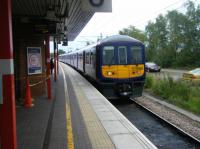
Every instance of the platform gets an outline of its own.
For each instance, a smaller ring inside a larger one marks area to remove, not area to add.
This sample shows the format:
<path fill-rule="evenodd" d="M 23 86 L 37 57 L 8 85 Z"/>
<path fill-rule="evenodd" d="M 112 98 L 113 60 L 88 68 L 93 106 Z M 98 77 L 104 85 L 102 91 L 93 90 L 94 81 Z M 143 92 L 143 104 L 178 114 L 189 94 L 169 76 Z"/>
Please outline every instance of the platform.
<path fill-rule="evenodd" d="M 58 148 L 59 149 L 69 148 L 86 149 L 108 149 L 112 148 L 125 149 L 155 149 L 156 147 L 133 125 L 102 95 L 86 80 L 78 73 L 70 67 L 61 63 L 59 71 L 59 80 L 55 83 L 53 83 L 53 94 L 54 100 L 49 101 L 43 97 L 35 100 L 35 106 L 31 109 L 17 108 L 17 119 L 18 145 L 20 149 L 31 148 L 43 149 L 47 148 L 52 149 Z"/>

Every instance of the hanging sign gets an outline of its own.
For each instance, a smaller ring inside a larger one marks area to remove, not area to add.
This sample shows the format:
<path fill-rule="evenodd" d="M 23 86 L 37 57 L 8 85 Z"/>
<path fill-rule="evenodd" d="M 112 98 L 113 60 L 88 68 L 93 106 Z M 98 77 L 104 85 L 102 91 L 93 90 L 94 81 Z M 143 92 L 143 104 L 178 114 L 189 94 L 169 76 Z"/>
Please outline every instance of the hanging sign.
<path fill-rule="evenodd" d="M 41 52 L 41 48 L 39 47 L 27 47 L 27 63 L 28 75 L 37 74 L 41 74 L 42 72 L 42 67 Z"/>

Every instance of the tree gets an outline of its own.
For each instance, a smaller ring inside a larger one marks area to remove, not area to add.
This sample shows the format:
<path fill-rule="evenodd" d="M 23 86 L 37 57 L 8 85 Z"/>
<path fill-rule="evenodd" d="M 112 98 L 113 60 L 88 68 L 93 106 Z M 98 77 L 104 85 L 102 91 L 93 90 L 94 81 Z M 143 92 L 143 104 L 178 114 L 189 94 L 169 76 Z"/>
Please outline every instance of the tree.
<path fill-rule="evenodd" d="M 123 35 L 127 35 L 137 39 L 143 42 L 144 42 L 145 36 L 144 32 L 138 29 L 133 26 L 129 26 L 128 28 L 125 28 L 120 31 L 119 30 L 119 34 Z"/>
<path fill-rule="evenodd" d="M 171 54 L 171 55 L 173 58 L 173 64 L 171 64 L 177 66 L 184 65 L 181 63 L 184 63 L 184 59 L 182 58 L 182 54 L 183 52 L 186 48 L 186 40 L 185 35 L 186 37 L 186 31 L 188 27 L 186 24 L 187 24 L 187 19 L 185 15 L 175 10 L 168 12 L 168 14 L 166 16 L 168 22 L 169 40 L 169 47 Z"/>
<path fill-rule="evenodd" d="M 193 2 L 189 1 L 185 4 L 186 8 L 186 14 L 181 13 L 176 10 L 170 11 L 165 16 L 159 15 L 156 19 L 155 23 L 149 22 L 145 29 L 146 41 L 147 45 L 146 52 L 147 56 L 146 56 L 148 60 L 154 61 L 165 67 L 178 66 L 178 67 L 191 66 L 191 65 L 196 66 L 200 66 L 199 56 L 200 54 L 200 5 L 196 6 Z"/>
<path fill-rule="evenodd" d="M 147 46 L 146 51 L 146 55 L 147 61 L 154 61 L 154 60 L 156 56 L 156 54 L 155 56 L 157 46 L 156 41 L 157 40 L 156 37 L 155 24 L 152 22 L 148 22 L 148 24 L 145 29 L 146 40 Z"/>
<path fill-rule="evenodd" d="M 169 59 L 165 59 L 167 58 L 165 57 L 169 55 L 165 54 L 169 52 L 168 45 L 168 36 L 167 25 L 167 21 L 165 17 L 161 15 L 160 15 L 156 18 L 156 22 L 155 23 L 149 22 L 145 29 L 146 34 L 147 46 L 146 52 L 147 54 L 147 59 L 151 61 L 155 61 L 156 62 L 162 66 L 166 67 L 170 65 L 170 63 Z"/>
<path fill-rule="evenodd" d="M 186 4 L 187 9 L 186 16 L 188 20 L 187 25 L 188 28 L 187 29 L 186 35 L 188 38 L 188 40 L 186 42 L 188 51 L 186 52 L 189 53 L 191 56 L 190 60 L 189 58 L 188 61 L 188 63 L 192 63 L 198 65 L 196 66 L 200 66 L 199 56 L 200 54 L 200 5 L 199 5 L 196 7 L 194 3 L 195 2 L 189 1 Z M 188 59 L 188 55 L 187 57 Z"/>
<path fill-rule="evenodd" d="M 60 49 L 58 51 L 58 55 L 65 54 L 66 52 L 64 50 Z M 53 58 L 54 58 L 54 53 L 50 53 L 50 57 Z"/>
<path fill-rule="evenodd" d="M 200 67 L 200 61 L 199 59 L 200 55 L 200 3 L 196 6 L 194 2 L 188 1 L 185 5 L 186 9 L 186 13 L 181 13 L 176 10 L 169 11 L 166 16 L 160 15 L 156 18 L 155 22 L 148 22 L 148 24 L 145 28 L 145 32 L 139 30 L 133 26 L 129 26 L 128 28 L 125 28 L 118 33 L 131 36 L 138 39 L 145 43 L 146 47 L 146 57 L 147 61 L 154 61 L 164 67 L 178 66 L 179 67 L 191 66 Z"/>
<path fill-rule="evenodd" d="M 58 55 L 65 54 L 67 52 L 61 49 L 58 50 Z"/>

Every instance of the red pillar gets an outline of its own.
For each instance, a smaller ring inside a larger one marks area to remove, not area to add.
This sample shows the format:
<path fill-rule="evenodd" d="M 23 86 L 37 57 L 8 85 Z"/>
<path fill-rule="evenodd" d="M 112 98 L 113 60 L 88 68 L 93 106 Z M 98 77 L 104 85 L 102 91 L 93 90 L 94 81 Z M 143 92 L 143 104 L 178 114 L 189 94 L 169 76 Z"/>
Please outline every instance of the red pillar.
<path fill-rule="evenodd" d="M 0 148 L 5 149 L 16 149 L 17 147 L 16 134 L 16 115 L 15 102 L 14 81 L 13 55 L 12 34 L 12 19 L 11 4 L 11 0 L 0 0 L 0 21 L 1 19 L 0 28 L 0 42 L 1 40 L 0 48 L 1 52 L 0 53 Z"/>
<path fill-rule="evenodd" d="M 50 70 L 50 52 L 49 41 L 49 37 L 50 39 L 49 35 L 47 35 L 46 40 L 46 63 L 47 69 L 46 73 L 48 78 L 47 79 L 47 93 L 48 99 L 51 99 L 51 85 Z"/>
<path fill-rule="evenodd" d="M 57 52 L 56 54 L 57 51 L 56 49 L 57 47 L 56 43 L 57 45 L 56 40 L 56 39 L 54 36 L 54 81 L 57 81 Z"/>
<path fill-rule="evenodd" d="M 59 58 L 58 47 L 58 43 L 56 43 L 56 45 L 57 49 L 56 47 L 57 58 L 56 56 L 57 60 L 57 76 L 59 72 L 59 65 L 58 67 L 59 60 L 58 56 Z"/>

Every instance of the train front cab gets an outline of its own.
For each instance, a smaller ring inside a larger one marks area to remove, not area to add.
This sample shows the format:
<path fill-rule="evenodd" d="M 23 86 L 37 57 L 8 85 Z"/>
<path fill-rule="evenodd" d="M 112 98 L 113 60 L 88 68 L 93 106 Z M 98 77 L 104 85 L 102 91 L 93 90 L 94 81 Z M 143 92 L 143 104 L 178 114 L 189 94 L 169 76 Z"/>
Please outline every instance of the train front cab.
<path fill-rule="evenodd" d="M 138 42 L 134 43 L 130 42 L 125 43 L 125 42 L 121 43 L 120 42 L 116 43 L 108 43 L 104 45 L 99 46 L 97 51 L 100 56 L 98 62 L 99 64 L 97 69 L 99 69 L 100 70 L 98 74 L 97 75 L 99 79 L 100 88 L 102 93 L 109 98 L 117 98 L 122 97 L 129 98 L 129 97 L 133 98 L 141 96 L 142 94 L 144 83 L 145 78 L 144 63 L 145 61 L 144 46 L 142 43 Z"/>

